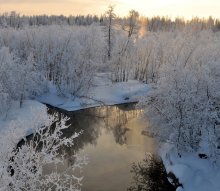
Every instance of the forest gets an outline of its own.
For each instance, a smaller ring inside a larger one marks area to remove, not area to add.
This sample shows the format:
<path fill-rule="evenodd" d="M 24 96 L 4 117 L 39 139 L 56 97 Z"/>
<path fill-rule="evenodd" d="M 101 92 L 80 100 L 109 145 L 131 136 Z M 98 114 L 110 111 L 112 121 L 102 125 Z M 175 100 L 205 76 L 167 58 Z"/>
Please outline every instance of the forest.
<path fill-rule="evenodd" d="M 143 109 L 150 122 L 148 133 L 163 143 L 170 143 L 179 157 L 183 156 L 187 153 L 205 154 L 213 164 L 218 164 L 220 157 L 220 47 L 220 20 L 210 17 L 206 19 L 194 18 L 188 21 L 181 18 L 171 19 L 167 17 L 157 17 L 149 18 L 141 16 L 136 10 L 131 10 L 126 17 L 118 17 L 114 11 L 114 7 L 110 6 L 106 13 L 99 17 L 94 15 L 80 16 L 49 16 L 45 15 L 33 16 L 23 16 L 13 12 L 0 15 L 0 116 L 4 118 L 13 105 L 13 101 L 18 101 L 22 109 L 24 100 L 33 100 L 49 91 L 49 87 L 52 83 L 61 97 L 73 99 L 87 96 L 88 91 L 92 86 L 95 73 L 110 73 L 111 83 L 126 82 L 133 79 L 145 84 L 149 84 L 152 89 L 149 95 L 143 96 L 137 106 Z"/>

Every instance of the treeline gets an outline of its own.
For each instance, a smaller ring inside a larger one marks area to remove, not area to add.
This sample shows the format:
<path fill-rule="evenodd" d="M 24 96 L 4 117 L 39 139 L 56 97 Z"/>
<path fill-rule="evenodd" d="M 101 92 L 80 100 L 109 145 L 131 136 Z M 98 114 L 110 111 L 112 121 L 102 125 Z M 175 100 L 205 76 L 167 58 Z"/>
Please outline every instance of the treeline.
<path fill-rule="evenodd" d="M 18 29 L 30 26 L 38 26 L 57 25 L 84 25 L 82 26 L 90 25 L 93 23 L 98 23 L 102 22 L 102 18 L 95 15 L 86 15 L 68 16 L 60 15 L 58 16 L 54 15 L 50 16 L 46 15 L 39 15 L 29 16 L 21 15 L 13 11 L 13 12 L 8 13 L 4 13 L 0 15 L 0 27 L 2 28 L 9 27 Z"/>
<path fill-rule="evenodd" d="M 0 27 L 2 28 L 9 27 L 18 29 L 30 26 L 34 26 L 57 25 L 72 25 L 85 26 L 90 25 L 94 23 L 98 23 L 101 25 L 106 25 L 106 13 L 100 16 L 94 15 L 82 15 L 70 16 L 58 15 L 60 16 L 54 15 L 49 16 L 47 15 L 39 15 L 29 16 L 21 15 L 13 11 L 9 13 L 4 13 L 0 15 Z M 197 30 L 206 30 L 210 29 L 216 32 L 220 30 L 220 20 L 212 17 L 206 18 L 201 18 L 195 17 L 189 20 L 185 20 L 184 18 L 176 18 L 173 20 L 169 17 L 160 16 L 150 17 L 139 17 L 139 24 L 144 26 L 147 31 L 155 32 L 158 31 L 168 31 L 181 30 L 184 28 L 191 28 Z M 118 23 L 122 22 L 126 17 L 122 18 L 118 16 L 116 19 Z"/>
<path fill-rule="evenodd" d="M 159 17 L 147 18 L 142 18 L 142 22 L 146 23 L 147 31 L 157 32 L 158 31 L 169 31 L 182 30 L 185 28 L 190 28 L 196 30 L 210 30 L 208 29 L 215 31 L 215 32 L 220 30 L 220 20 L 211 17 L 207 18 L 201 18 L 195 17 L 190 20 L 186 20 L 183 18 L 175 18 L 173 21 L 171 18 L 167 17 L 161 17 L 157 16 Z"/>

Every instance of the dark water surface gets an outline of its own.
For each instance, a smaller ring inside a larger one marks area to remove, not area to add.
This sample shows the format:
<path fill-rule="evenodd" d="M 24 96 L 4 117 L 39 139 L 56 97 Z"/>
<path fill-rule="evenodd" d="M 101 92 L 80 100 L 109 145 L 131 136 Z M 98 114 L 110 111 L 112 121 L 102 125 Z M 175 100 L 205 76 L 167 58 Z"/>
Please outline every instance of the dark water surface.
<path fill-rule="evenodd" d="M 68 136 L 83 129 L 83 134 L 77 139 L 73 148 L 67 148 L 66 151 L 70 157 L 75 152 L 84 153 L 88 158 L 88 164 L 83 169 L 82 175 L 84 176 L 82 183 L 82 191 L 126 191 L 133 183 L 132 179 L 133 175 L 131 172 L 133 163 L 137 164 L 145 159 L 146 153 L 154 153 L 155 148 L 153 139 L 143 135 L 142 131 L 146 128 L 146 123 L 139 119 L 143 111 L 136 109 L 133 104 L 114 106 L 109 106 L 89 109 L 65 114 L 70 117 L 69 121 L 70 127 L 64 131 L 65 136 Z M 70 161 L 67 156 L 63 166 L 60 166 L 61 170 L 67 168 Z M 48 113 L 53 113 L 55 109 L 50 109 Z"/>

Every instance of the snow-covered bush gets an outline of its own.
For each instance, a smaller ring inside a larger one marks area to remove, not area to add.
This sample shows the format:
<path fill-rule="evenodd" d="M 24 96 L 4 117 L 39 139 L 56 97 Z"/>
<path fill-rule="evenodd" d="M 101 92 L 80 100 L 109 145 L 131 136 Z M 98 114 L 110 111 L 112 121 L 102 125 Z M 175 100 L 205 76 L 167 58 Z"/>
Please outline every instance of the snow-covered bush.
<path fill-rule="evenodd" d="M 127 38 L 126 33 L 119 30 L 117 30 L 115 36 L 115 40 L 116 42 L 114 48 L 112 52 L 112 58 L 109 62 L 111 66 L 112 77 L 112 81 L 115 82 L 120 82 L 127 81 L 132 78 L 131 73 L 132 75 L 132 66 L 135 65 L 134 58 L 133 60 L 134 52 L 134 44 L 133 39 L 128 41 L 128 36 Z"/>
<path fill-rule="evenodd" d="M 21 30 L 7 29 L 0 29 L 0 47 L 8 47 L 10 52 L 16 59 L 13 58 L 14 64 L 18 62 L 23 64 L 18 65 L 25 68 L 27 61 L 29 66 L 31 61 L 35 71 L 41 73 L 41 78 L 45 78 L 55 84 L 59 92 L 63 95 L 72 94 L 73 96 L 85 94 L 91 83 L 92 77 L 97 70 L 98 66 L 103 65 L 104 51 L 104 37 L 101 26 L 93 25 L 85 27 L 73 26 L 74 27 L 62 26 L 52 26 L 32 28 L 26 28 Z M 17 75 L 24 76 L 25 72 L 33 76 L 27 69 L 31 69 L 33 72 L 33 68 L 26 68 L 26 71 L 20 68 Z"/>
<path fill-rule="evenodd" d="M 0 190 L 6 191 L 37 190 L 41 191 L 44 190 L 72 190 L 70 191 L 80 190 L 82 177 L 77 177 L 75 174 L 75 170 L 80 169 L 87 163 L 84 157 L 77 154 L 71 155 L 73 162 L 64 172 L 58 172 L 57 168 L 55 167 L 53 172 L 45 172 L 45 166 L 53 164 L 55 166 L 64 163 L 65 154 L 62 150 L 62 156 L 59 150 L 64 146 L 71 147 L 74 143 L 74 139 L 80 134 L 75 134 L 67 138 L 62 136 L 62 130 L 66 128 L 64 120 L 60 122 L 55 121 L 55 118 L 47 118 L 44 122 L 45 127 L 34 129 L 33 136 L 28 141 L 25 137 L 16 148 L 16 144 L 14 144 L 21 132 L 22 128 L 18 128 L 16 123 L 11 123 L 8 128 L 11 129 L 0 135 L 0 178 Z M 38 126 L 43 123 L 40 121 L 33 126 Z M 54 128 L 49 128 L 52 123 Z M 16 138 L 13 141 L 12 138 Z"/>
<path fill-rule="evenodd" d="M 185 152 L 199 152 L 206 153 L 210 158 L 214 159 L 220 157 L 219 142 L 220 137 L 219 128 L 220 115 L 219 114 L 219 84 L 220 80 L 219 76 L 216 72 L 219 68 L 220 59 L 219 58 L 219 46 L 215 38 L 219 38 L 219 34 L 214 34 L 211 32 L 202 32 L 200 33 L 187 33 L 179 34 L 173 41 L 169 54 L 169 58 L 168 62 L 160 67 L 159 76 L 156 87 L 150 96 L 145 99 L 146 112 L 150 119 L 152 125 L 149 131 L 150 131 L 158 136 L 160 140 L 171 142 L 175 147 L 178 153 L 181 154 Z"/>
<path fill-rule="evenodd" d="M 45 90 L 45 84 L 46 84 L 45 80 L 39 72 L 35 70 L 34 63 L 29 55 L 28 59 L 25 62 L 16 57 L 13 53 L 10 53 L 9 49 L 5 47 L 4 47 L 0 49 L 0 89 L 1 97 L 4 98 L 0 100 L 2 106 L 0 109 L 4 111 L 5 109 L 4 105 L 11 105 L 8 103 L 12 100 L 19 100 L 21 105 L 22 105 L 22 103 L 23 99 L 38 95 L 44 92 Z"/>
<path fill-rule="evenodd" d="M 79 30 L 74 35 L 73 39 L 71 39 L 70 43 L 63 55 L 63 61 L 60 68 L 60 80 L 58 80 L 57 86 L 60 93 L 66 95 L 70 94 L 73 96 L 85 96 L 90 87 L 95 73 L 98 69 L 99 66 L 103 64 L 104 45 L 103 41 L 103 37 L 101 32 L 98 26 L 93 26 L 93 25 L 88 28 L 83 28 Z"/>
<path fill-rule="evenodd" d="M 0 86 L 0 106 L 1 104 L 0 111 L 0 115 L 3 116 L 1 115 L 6 114 L 10 107 L 11 101 L 8 94 L 3 92 L 2 88 Z"/>

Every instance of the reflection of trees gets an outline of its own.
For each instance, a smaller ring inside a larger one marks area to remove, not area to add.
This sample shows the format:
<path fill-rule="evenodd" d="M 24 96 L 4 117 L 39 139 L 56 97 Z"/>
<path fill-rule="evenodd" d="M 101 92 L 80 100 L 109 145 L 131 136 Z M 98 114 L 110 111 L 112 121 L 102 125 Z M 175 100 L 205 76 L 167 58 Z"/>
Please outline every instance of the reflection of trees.
<path fill-rule="evenodd" d="M 63 131 L 63 136 L 68 137 L 77 132 L 83 132 L 79 137 L 75 139 L 75 143 L 73 147 L 66 147 L 61 149 L 61 154 L 65 149 L 65 152 L 70 161 L 72 160 L 71 157 L 78 151 L 88 144 L 92 144 L 95 145 L 97 140 L 101 133 L 101 128 L 105 128 L 108 132 L 112 132 L 115 139 L 115 142 L 121 145 L 126 144 L 126 132 L 130 130 L 127 126 L 128 121 L 139 116 L 142 110 L 135 110 L 134 105 L 130 104 L 125 105 L 115 106 L 109 106 L 93 108 L 72 112 L 68 112 L 55 108 L 50 107 L 48 111 L 49 114 L 57 116 L 58 121 L 62 120 L 66 117 L 69 117 L 66 124 L 70 127 L 64 130 Z"/>
<path fill-rule="evenodd" d="M 85 110 L 73 112 L 65 112 L 65 111 L 50 107 L 48 111 L 48 113 L 52 115 L 56 115 L 59 121 L 62 120 L 67 117 L 68 119 L 66 123 L 67 127 L 68 125 L 69 127 L 63 130 L 63 136 L 68 137 L 69 137 L 75 133 L 83 132 L 81 133 L 79 137 L 75 138 L 74 140 L 74 144 L 72 147 L 68 147 L 62 146 L 64 147 L 60 150 L 60 154 L 64 154 L 65 151 L 66 158 L 71 165 L 74 161 L 74 157 L 73 159 L 74 154 L 75 154 L 86 145 L 89 144 L 96 144 L 96 141 L 100 134 L 100 128 L 97 128 L 97 126 L 100 122 L 100 118 L 93 115 L 92 116 L 91 110 Z"/>
<path fill-rule="evenodd" d="M 96 144 L 96 141 L 100 134 L 100 127 L 104 121 L 104 127 L 107 131 L 112 132 L 115 138 L 115 142 L 121 145 L 126 144 L 126 132 L 130 130 L 127 126 L 128 121 L 137 117 L 142 113 L 142 111 L 135 109 L 135 104 L 122 104 L 124 105 L 113 106 L 109 106 L 93 108 L 83 110 L 74 112 L 68 112 L 55 108 L 50 108 L 48 113 L 53 115 L 56 114 L 61 121 L 64 117 L 68 117 L 70 119 L 66 122 L 70 127 L 64 130 L 64 136 L 69 136 L 73 133 L 83 131 L 82 135 L 76 139 L 74 150 L 78 150 L 87 144 Z"/>
<path fill-rule="evenodd" d="M 110 108 L 108 107 L 107 106 L 105 113 L 106 111 L 106 116 L 104 119 L 105 126 L 106 130 L 113 133 L 115 140 L 115 142 L 121 145 L 126 144 L 126 133 L 129 129 L 126 126 L 126 125 L 128 121 L 128 117 L 127 112 L 122 110 L 115 106 Z"/>
<path fill-rule="evenodd" d="M 113 128 L 111 129 L 115 138 L 115 142 L 121 145 L 126 144 L 127 140 L 126 136 L 126 132 L 130 130 L 129 128 L 125 128 L 127 127 L 123 125 L 125 124 L 118 124 Z"/>
<path fill-rule="evenodd" d="M 147 155 L 143 162 L 137 164 L 133 164 L 131 172 L 133 173 L 133 184 L 126 190 L 131 191 L 174 191 L 176 190 L 172 184 L 168 181 L 166 171 L 161 159 L 155 156 L 151 155 Z"/>
<path fill-rule="evenodd" d="M 127 139 L 126 136 L 126 132 L 130 130 L 127 126 L 128 122 L 133 119 L 138 117 L 142 112 L 143 111 L 135 109 L 135 104 L 125 104 L 121 105 L 103 108 L 105 115 L 104 121 L 106 130 L 112 132 L 115 138 L 115 142 L 121 145 L 126 144 Z"/>

